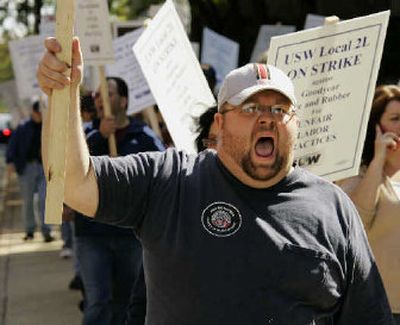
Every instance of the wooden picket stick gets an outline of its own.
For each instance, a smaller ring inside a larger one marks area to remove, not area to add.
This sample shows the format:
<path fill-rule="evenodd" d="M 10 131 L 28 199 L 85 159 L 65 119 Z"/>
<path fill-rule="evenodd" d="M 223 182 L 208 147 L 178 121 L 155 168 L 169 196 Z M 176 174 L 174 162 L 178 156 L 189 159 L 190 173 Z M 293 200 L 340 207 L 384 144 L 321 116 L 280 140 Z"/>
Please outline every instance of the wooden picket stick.
<path fill-rule="evenodd" d="M 112 115 L 109 97 L 108 89 L 108 85 L 106 77 L 105 72 L 104 66 L 99 66 L 100 88 L 101 96 L 103 104 L 103 111 L 104 117 L 111 117 Z M 111 157 L 115 157 L 119 154 L 117 154 L 117 149 L 115 135 L 114 133 L 109 136 L 108 140 L 110 155 Z"/>
<path fill-rule="evenodd" d="M 148 121 L 149 124 L 151 128 L 160 139 L 162 139 L 162 133 L 159 125 L 159 121 L 157 115 L 153 106 L 147 108 L 142 112 L 144 116 Z"/>
<path fill-rule="evenodd" d="M 51 98 L 51 106 L 49 134 L 48 159 L 48 166 L 46 171 L 47 185 L 45 216 L 45 223 L 50 224 L 61 224 L 64 196 L 64 186 L 65 168 L 66 148 L 70 103 L 70 85 L 61 90 L 53 90 Z M 62 48 L 62 52 L 57 53 L 57 58 L 71 66 L 72 62 L 72 47 L 74 16 L 74 0 L 57 0 L 56 19 L 56 37 Z M 68 69 L 64 74 L 70 76 L 72 70 Z"/>
<path fill-rule="evenodd" d="M 324 26 L 331 25 L 338 23 L 340 21 L 339 17 L 338 17 L 334 15 L 334 16 L 325 17 L 324 24 Z"/>

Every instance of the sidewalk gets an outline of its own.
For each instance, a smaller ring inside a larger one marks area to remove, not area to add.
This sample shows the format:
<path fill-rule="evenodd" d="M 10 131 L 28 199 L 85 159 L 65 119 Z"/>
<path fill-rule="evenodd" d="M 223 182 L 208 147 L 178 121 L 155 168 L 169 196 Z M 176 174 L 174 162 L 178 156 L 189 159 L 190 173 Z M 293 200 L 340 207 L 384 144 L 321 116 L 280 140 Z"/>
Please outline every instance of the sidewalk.
<path fill-rule="evenodd" d="M 8 189 L 4 189 L 4 163 L 0 167 L 0 325 L 40 325 L 44 324 L 67 325 L 81 324 L 82 315 L 78 308 L 78 303 L 81 298 L 80 292 L 68 290 L 68 284 L 73 275 L 71 259 L 65 261 L 58 256 L 62 245 L 59 231 L 55 231 L 54 234 L 57 240 L 50 243 L 44 243 L 40 233 L 35 233 L 35 240 L 26 243 L 22 239 L 24 235 L 21 218 L 21 201 L 19 197 L 19 189 L 15 178 L 11 180 Z"/>

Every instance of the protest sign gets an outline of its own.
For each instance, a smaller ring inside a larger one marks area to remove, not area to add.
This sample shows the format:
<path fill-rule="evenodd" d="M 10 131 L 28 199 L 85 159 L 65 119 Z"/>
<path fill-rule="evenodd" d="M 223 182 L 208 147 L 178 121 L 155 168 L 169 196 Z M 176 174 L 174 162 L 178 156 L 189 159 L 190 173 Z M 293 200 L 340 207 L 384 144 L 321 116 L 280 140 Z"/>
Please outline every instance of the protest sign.
<path fill-rule="evenodd" d="M 223 80 L 227 73 L 238 67 L 239 48 L 239 44 L 233 41 L 228 38 L 217 33 L 208 28 L 204 28 L 203 33 L 201 57 L 201 62 L 207 64 L 211 65 L 216 70 L 217 88 Z"/>
<path fill-rule="evenodd" d="M 150 106 L 155 104 L 155 100 L 151 92 L 140 66 L 137 61 L 136 57 L 132 50 L 133 45 L 134 45 L 144 29 L 140 28 L 126 34 L 113 40 L 113 44 L 116 57 L 116 61 L 114 64 L 106 66 L 106 73 L 110 76 L 117 76 L 125 80 L 129 89 L 129 104 L 127 113 L 130 115 L 138 112 Z"/>
<path fill-rule="evenodd" d="M 264 25 L 260 26 L 258 36 L 252 53 L 250 62 L 257 62 L 264 51 L 266 51 L 269 47 L 270 40 L 272 36 L 281 35 L 291 33 L 296 31 L 296 27 L 291 25 L 282 25 L 276 24 L 278 25 Z"/>
<path fill-rule="evenodd" d="M 336 180 L 354 175 L 358 172 L 368 119 L 384 43 L 389 16 L 388 11 L 317 28 L 303 31 L 283 36 L 273 37 L 270 44 L 269 63 L 282 69 L 293 81 L 298 102 L 299 130 L 295 147 L 295 159 L 298 165 L 306 167 L 317 174 L 331 180 Z"/>
<path fill-rule="evenodd" d="M 43 44 L 46 37 L 37 35 L 35 36 L 30 36 L 22 39 L 9 42 L 10 53 L 13 65 L 14 75 L 17 83 L 18 95 L 21 100 L 28 99 L 40 95 L 41 93 L 36 77 L 37 66 L 44 51 Z"/>
<path fill-rule="evenodd" d="M 308 29 L 321 26 L 324 25 L 325 19 L 325 17 L 320 15 L 311 14 L 307 14 L 305 23 L 304 28 L 304 29 Z"/>
<path fill-rule="evenodd" d="M 114 54 L 111 31 L 109 20 L 108 4 L 107 0 L 77 0 L 77 10 L 76 21 L 77 33 L 80 39 L 83 56 L 87 65 L 98 66 L 99 77 L 100 81 L 100 89 L 103 106 L 104 117 L 108 117 L 112 116 L 111 107 L 109 102 L 108 89 L 108 85 L 105 76 L 105 65 L 114 62 Z M 117 156 L 116 142 L 115 135 L 111 134 L 108 138 L 110 153 L 111 156 Z"/>
<path fill-rule="evenodd" d="M 200 44 L 197 42 L 191 42 L 192 48 L 194 52 L 197 59 L 199 59 L 200 48 Z"/>
<path fill-rule="evenodd" d="M 216 103 L 203 73 L 172 2 L 167 0 L 133 47 L 135 54 L 159 107 L 175 145 L 179 149 L 195 153 L 193 125 L 193 117 L 198 116 L 210 106 Z"/>
<path fill-rule="evenodd" d="M 103 65 L 114 62 L 114 55 L 112 43 L 112 38 L 109 20 L 108 5 L 106 0 L 77 0 L 76 23 L 77 34 L 79 37 L 84 58 L 87 65 Z"/>

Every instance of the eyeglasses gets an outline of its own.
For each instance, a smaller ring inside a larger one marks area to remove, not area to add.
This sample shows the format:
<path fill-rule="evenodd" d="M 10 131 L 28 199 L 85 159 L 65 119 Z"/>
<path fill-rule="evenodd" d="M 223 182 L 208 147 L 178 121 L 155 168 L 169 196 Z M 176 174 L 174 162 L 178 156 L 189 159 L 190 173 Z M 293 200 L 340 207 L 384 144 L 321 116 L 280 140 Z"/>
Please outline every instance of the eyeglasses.
<path fill-rule="evenodd" d="M 234 110 L 239 109 L 241 114 L 251 117 L 260 115 L 266 112 L 270 113 L 274 119 L 281 121 L 286 121 L 290 119 L 295 113 L 295 109 L 293 105 L 289 105 L 279 104 L 270 106 L 264 105 L 257 103 L 247 103 L 236 107 L 232 109 L 221 112 L 221 115 Z"/>

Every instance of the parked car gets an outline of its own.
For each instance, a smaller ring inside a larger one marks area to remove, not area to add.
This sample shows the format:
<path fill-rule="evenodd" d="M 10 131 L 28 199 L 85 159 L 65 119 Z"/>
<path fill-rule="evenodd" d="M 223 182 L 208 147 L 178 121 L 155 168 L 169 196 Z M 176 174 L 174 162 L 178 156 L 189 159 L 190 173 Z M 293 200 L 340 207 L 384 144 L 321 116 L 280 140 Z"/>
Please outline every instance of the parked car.
<path fill-rule="evenodd" d="M 11 122 L 12 116 L 11 118 L 11 114 L 7 113 L 0 113 L 0 143 L 8 143 L 9 140 L 12 134 Z"/>

